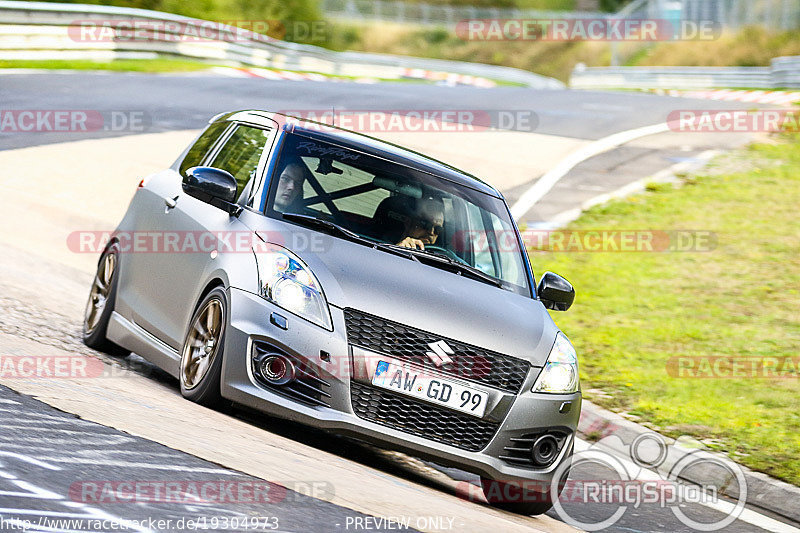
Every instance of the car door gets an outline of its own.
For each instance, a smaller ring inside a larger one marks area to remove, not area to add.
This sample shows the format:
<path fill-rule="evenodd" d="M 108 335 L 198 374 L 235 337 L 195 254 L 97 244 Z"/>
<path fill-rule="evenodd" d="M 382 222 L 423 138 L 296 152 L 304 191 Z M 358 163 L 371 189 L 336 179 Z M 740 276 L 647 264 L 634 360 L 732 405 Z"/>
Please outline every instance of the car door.
<path fill-rule="evenodd" d="M 206 202 L 186 194 L 179 184 L 175 190 L 165 191 L 163 207 L 154 214 L 154 226 L 158 228 L 161 240 L 160 253 L 149 254 L 148 269 L 151 282 L 140 293 L 140 309 L 147 310 L 149 315 L 140 317 L 143 327 L 176 350 L 182 345 L 185 329 L 206 281 L 208 272 L 213 271 L 215 258 L 226 251 L 219 238 L 249 231 L 238 219 L 227 212 Z M 248 182 L 263 174 L 263 167 L 275 137 L 275 129 L 243 124 L 234 124 L 202 161 L 202 165 L 223 169 L 231 173 L 237 181 L 237 195 L 249 191 Z M 184 172 L 196 164 L 184 162 L 181 166 Z M 228 242 L 235 243 L 235 238 L 230 238 Z"/>
<path fill-rule="evenodd" d="M 168 206 L 179 200 L 182 193 L 181 177 L 188 168 L 200 165 L 233 128 L 233 123 L 224 121 L 211 124 L 195 141 L 186 152 L 179 167 L 149 177 L 146 185 L 138 190 L 126 218 L 124 229 L 129 232 L 121 242 L 124 255 L 124 266 L 120 273 L 120 292 L 117 307 L 139 326 L 160 339 L 165 340 L 164 334 L 167 317 L 161 302 L 155 295 L 167 282 L 163 279 L 171 274 L 163 269 L 169 258 L 162 257 L 165 252 L 160 237 L 164 235 Z"/>

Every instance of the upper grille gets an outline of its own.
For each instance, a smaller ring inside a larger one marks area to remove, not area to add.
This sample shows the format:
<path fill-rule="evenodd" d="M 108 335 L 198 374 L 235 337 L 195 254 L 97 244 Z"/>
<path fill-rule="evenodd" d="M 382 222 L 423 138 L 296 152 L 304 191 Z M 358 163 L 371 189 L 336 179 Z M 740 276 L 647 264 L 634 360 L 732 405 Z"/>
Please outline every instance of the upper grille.
<path fill-rule="evenodd" d="M 499 423 L 493 423 L 438 407 L 414 399 L 408 398 L 352 381 L 351 386 L 351 398 L 353 409 L 357 416 L 374 422 L 469 451 L 479 451 L 487 446 L 499 427 Z"/>
<path fill-rule="evenodd" d="M 348 339 L 351 344 L 425 366 L 439 372 L 513 393 L 518 393 L 521 388 L 531 366 L 528 361 L 504 355 L 427 332 L 348 308 L 344 310 Z M 448 356 L 453 360 L 452 364 L 437 368 L 425 354 L 431 350 L 429 343 L 445 340 L 455 353 Z"/>

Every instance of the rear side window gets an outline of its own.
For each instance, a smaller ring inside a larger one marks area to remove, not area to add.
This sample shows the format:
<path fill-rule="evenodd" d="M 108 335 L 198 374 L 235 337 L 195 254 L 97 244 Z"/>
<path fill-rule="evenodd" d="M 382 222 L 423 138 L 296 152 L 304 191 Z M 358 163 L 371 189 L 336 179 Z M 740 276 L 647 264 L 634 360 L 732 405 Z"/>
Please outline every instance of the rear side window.
<path fill-rule="evenodd" d="M 259 161 L 270 135 L 270 131 L 258 128 L 246 126 L 238 126 L 215 157 L 210 166 L 228 171 L 237 181 L 237 196 L 241 193 L 248 181 L 255 176 Z"/>
<path fill-rule="evenodd" d="M 188 151 L 181 164 L 180 169 L 181 176 L 185 177 L 185 172 L 190 168 L 200 165 L 203 159 L 220 135 L 228 126 L 230 122 L 219 122 L 209 126 Z"/>

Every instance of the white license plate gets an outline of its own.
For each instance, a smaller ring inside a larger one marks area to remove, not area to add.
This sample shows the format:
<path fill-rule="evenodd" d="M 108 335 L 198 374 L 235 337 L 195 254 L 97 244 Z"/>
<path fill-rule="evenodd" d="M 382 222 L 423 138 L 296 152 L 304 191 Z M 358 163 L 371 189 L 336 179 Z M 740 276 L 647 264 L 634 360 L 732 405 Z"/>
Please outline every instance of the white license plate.
<path fill-rule="evenodd" d="M 488 394 L 484 392 L 462 385 L 456 382 L 438 377 L 428 376 L 423 372 L 384 361 L 379 361 L 371 383 L 376 386 L 387 389 L 428 402 L 479 417 L 484 415 L 488 401 Z"/>

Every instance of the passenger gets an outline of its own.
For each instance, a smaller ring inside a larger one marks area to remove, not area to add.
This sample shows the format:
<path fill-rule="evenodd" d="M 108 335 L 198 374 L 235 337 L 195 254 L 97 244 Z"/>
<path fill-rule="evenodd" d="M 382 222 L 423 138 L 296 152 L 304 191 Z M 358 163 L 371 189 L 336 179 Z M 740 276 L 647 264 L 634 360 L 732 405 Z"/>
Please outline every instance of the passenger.
<path fill-rule="evenodd" d="M 405 236 L 397 245 L 402 247 L 423 250 L 425 249 L 425 245 L 434 245 L 436 242 L 442 230 L 444 219 L 444 208 L 440 200 L 430 197 L 418 200 L 416 211 L 406 220 Z"/>
<path fill-rule="evenodd" d="M 303 164 L 296 162 L 292 162 L 285 167 L 280 176 L 273 204 L 273 208 L 278 211 L 283 213 L 288 212 L 296 212 L 302 208 L 302 196 L 305 179 L 306 170 Z"/>

